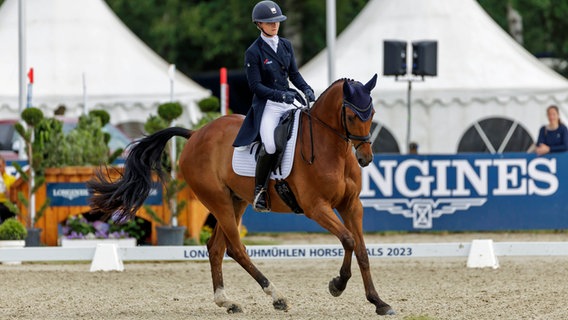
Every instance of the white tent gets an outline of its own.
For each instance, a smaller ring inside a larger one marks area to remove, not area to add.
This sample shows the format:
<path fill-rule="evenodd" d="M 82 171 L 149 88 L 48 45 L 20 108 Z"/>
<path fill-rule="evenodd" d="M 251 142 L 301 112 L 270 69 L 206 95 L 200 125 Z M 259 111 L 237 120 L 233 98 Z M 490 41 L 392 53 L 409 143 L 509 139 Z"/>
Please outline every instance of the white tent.
<path fill-rule="evenodd" d="M 373 93 L 376 111 L 375 120 L 391 130 L 402 150 L 406 150 L 407 92 L 407 82 L 395 82 L 393 76 L 383 77 L 383 40 L 396 40 L 411 41 L 434 40 L 438 41 L 438 77 L 426 77 L 426 81 L 413 83 L 412 92 L 411 140 L 419 143 L 421 153 L 454 153 L 465 130 L 481 119 L 492 117 L 500 117 L 514 120 L 527 129 L 535 139 L 539 128 L 546 123 L 546 106 L 557 103 L 565 120 L 568 109 L 568 81 L 545 66 L 519 45 L 492 20 L 475 0 L 371 0 L 364 9 L 338 38 L 336 45 L 336 76 L 366 81 L 375 73 L 379 73 L 379 81 Z M 301 68 L 301 73 L 318 94 L 329 86 L 327 72 L 327 54 L 325 50 Z"/>
<path fill-rule="evenodd" d="M 27 66 L 34 68 L 35 77 L 32 104 L 43 109 L 48 117 L 61 103 L 67 107 L 66 116 L 74 117 L 80 115 L 83 109 L 83 73 L 85 77 L 88 109 L 105 108 L 111 115 L 111 121 L 115 124 L 127 122 L 145 122 L 149 114 L 156 114 L 158 104 L 170 101 L 170 80 L 168 72 L 169 65 L 131 32 L 102 0 L 26 0 Z M 0 111 L 0 118 L 18 118 L 18 0 L 6 0 L 0 8 Z M 180 72 L 176 72 L 174 78 L 174 100 L 181 102 L 185 108 L 180 124 L 187 126 L 201 116 L 195 102 L 210 95 L 209 91 L 201 87 Z"/>

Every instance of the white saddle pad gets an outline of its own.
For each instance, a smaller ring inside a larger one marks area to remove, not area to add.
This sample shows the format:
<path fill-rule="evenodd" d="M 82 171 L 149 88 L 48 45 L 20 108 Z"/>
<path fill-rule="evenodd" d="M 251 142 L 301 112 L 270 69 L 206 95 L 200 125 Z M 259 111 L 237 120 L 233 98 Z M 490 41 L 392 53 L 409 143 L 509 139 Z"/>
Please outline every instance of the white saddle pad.
<path fill-rule="evenodd" d="M 234 148 L 234 151 L 232 161 L 232 166 L 234 171 L 237 175 L 244 176 L 253 177 L 255 176 L 256 162 L 255 156 L 257 149 L 260 145 L 260 143 L 256 142 L 248 146 Z M 278 172 L 271 174 L 271 179 L 284 179 L 288 177 L 292 169 L 298 132 L 298 127 L 300 116 L 300 109 L 295 112 L 294 122 L 291 137 L 287 142 L 282 161 L 281 170 L 277 170 Z"/>

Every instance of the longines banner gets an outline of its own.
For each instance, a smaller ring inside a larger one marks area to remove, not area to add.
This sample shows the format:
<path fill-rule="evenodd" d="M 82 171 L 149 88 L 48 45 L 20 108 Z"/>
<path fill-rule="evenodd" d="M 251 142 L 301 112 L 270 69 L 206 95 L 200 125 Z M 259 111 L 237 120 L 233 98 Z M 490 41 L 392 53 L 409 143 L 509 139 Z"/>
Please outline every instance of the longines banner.
<path fill-rule="evenodd" d="M 362 190 L 360 195 L 364 210 L 364 231 L 409 230 L 440 230 L 457 231 L 488 230 L 555 229 L 568 229 L 568 153 L 564 153 L 538 157 L 533 154 L 514 153 L 496 155 L 482 154 L 396 156 L 375 155 L 373 163 L 362 169 Z M 321 227 L 305 217 L 299 216 L 255 213 L 250 207 L 243 220 L 249 231 L 323 231 Z"/>
<path fill-rule="evenodd" d="M 88 199 L 90 196 L 88 189 L 85 183 L 46 183 L 46 189 L 47 195 L 50 199 L 50 206 L 88 206 Z M 150 192 L 150 196 L 146 199 L 145 204 L 150 205 L 162 205 L 162 189 L 158 183 L 155 183 Z"/>

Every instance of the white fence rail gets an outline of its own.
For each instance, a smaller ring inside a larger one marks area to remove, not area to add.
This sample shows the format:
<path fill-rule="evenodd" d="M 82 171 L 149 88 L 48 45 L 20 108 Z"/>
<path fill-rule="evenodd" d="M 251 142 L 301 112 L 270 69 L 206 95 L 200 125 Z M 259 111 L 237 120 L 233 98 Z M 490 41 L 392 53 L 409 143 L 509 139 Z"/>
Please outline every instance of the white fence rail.
<path fill-rule="evenodd" d="M 409 243 L 387 244 L 368 244 L 367 248 L 370 258 L 414 258 L 437 257 L 468 257 L 472 243 Z M 205 246 L 140 246 L 131 248 L 116 248 L 118 256 L 122 261 L 201 261 L 209 259 Z M 316 259 L 339 258 L 343 257 L 344 251 L 340 245 L 274 245 L 272 246 L 248 246 L 247 251 L 252 259 Z M 97 248 L 29 247 L 27 248 L 0 248 L 0 262 L 13 261 L 89 261 L 93 259 Z M 494 255 L 499 256 L 559 256 L 568 255 L 568 242 L 497 242 L 493 245 Z"/>

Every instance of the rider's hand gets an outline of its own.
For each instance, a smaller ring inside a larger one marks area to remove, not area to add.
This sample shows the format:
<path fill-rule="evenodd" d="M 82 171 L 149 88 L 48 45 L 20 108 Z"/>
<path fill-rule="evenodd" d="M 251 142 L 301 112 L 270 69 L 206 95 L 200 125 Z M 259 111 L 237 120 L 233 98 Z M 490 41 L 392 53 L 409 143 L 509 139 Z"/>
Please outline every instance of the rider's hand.
<path fill-rule="evenodd" d="M 304 94 L 306 98 L 309 102 L 313 102 L 315 101 L 315 97 L 314 92 L 311 88 L 307 88 L 304 92 Z"/>
<path fill-rule="evenodd" d="M 300 103 L 302 106 L 306 106 L 306 102 L 305 100 L 300 93 L 296 92 L 295 95 L 295 99 L 300 102 Z"/>
<path fill-rule="evenodd" d="M 283 102 L 287 104 L 291 104 L 294 102 L 295 98 L 295 93 L 291 91 L 283 91 L 282 98 Z"/>

